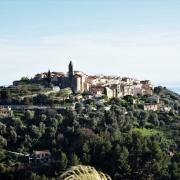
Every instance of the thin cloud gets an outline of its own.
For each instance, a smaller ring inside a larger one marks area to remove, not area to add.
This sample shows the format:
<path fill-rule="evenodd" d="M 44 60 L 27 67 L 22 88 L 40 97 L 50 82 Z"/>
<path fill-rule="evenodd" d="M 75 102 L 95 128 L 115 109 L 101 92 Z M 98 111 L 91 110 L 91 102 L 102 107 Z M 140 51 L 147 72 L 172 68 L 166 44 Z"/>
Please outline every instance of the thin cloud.
<path fill-rule="evenodd" d="M 166 80 L 171 81 L 178 81 L 177 73 L 179 73 L 180 61 L 179 63 L 180 55 L 179 51 L 180 47 L 180 32 L 151 32 L 137 31 L 135 32 L 131 31 L 129 32 L 97 33 L 91 34 L 73 34 L 50 36 L 38 38 L 35 42 L 25 45 L 18 42 L 6 39 L 4 40 L 0 40 L 0 50 L 1 48 L 0 57 L 1 66 L 0 75 L 2 76 L 6 73 L 8 73 L 7 83 L 11 82 L 15 79 L 19 78 L 24 75 L 32 76 L 36 73 L 44 71 L 50 68 L 53 70 L 66 71 L 67 62 L 71 59 L 74 63 L 76 68 L 92 74 L 106 73 L 107 74 L 118 74 L 124 76 L 136 77 L 140 79 L 151 79 L 154 81 Z"/>

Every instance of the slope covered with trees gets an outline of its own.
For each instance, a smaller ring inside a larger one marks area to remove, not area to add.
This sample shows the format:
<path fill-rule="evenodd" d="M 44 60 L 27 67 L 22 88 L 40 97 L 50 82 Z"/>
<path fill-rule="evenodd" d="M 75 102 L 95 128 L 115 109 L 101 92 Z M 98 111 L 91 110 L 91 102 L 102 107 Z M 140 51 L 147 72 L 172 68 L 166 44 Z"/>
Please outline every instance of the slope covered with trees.
<path fill-rule="evenodd" d="M 75 108 L 69 107 L 59 109 L 53 108 L 52 104 L 48 104 L 51 108 L 28 110 L 24 109 L 14 110 L 14 116 L 0 119 L 0 179 L 47 179 L 60 177 L 61 174 L 70 167 L 81 164 L 95 167 L 97 170 L 108 174 L 113 180 L 126 179 L 174 179 L 180 179 L 180 100 L 180 96 L 162 87 L 156 87 L 154 93 L 160 97 L 160 101 L 169 106 L 171 110 L 167 112 L 155 111 L 145 111 L 142 104 L 148 101 L 148 96 L 116 98 L 108 100 L 104 97 L 103 101 L 87 100 L 82 103 L 75 98 L 71 98 L 67 103 L 75 104 Z M 43 150 L 48 149 L 52 154 L 52 159 L 50 163 L 34 164 L 30 164 L 13 152 L 20 153 L 31 153 L 35 150 Z M 1 94 L 5 102 L 9 96 L 5 96 L 4 90 Z M 39 104 L 41 99 L 36 98 L 36 103 Z M 60 101 L 66 103 L 64 99 Z"/>

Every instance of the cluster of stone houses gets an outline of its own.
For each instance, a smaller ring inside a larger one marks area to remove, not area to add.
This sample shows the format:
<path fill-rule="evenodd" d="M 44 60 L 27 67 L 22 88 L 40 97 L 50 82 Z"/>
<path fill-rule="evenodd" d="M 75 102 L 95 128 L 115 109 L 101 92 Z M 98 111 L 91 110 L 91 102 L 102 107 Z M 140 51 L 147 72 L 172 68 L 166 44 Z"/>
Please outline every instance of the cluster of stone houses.
<path fill-rule="evenodd" d="M 147 98 L 147 104 L 146 102 L 143 106 L 143 109 L 146 111 L 156 111 L 168 113 L 172 108 L 169 106 L 167 104 L 166 106 L 162 100 L 161 102 L 159 96 L 153 95 L 148 97 Z"/>
<path fill-rule="evenodd" d="M 169 106 L 166 106 L 160 103 L 159 104 L 157 103 L 148 103 L 144 104 L 143 110 L 144 109 L 146 111 L 156 111 L 163 112 L 167 113 L 171 111 L 169 110 L 173 109 Z"/>
<path fill-rule="evenodd" d="M 112 77 L 112 79 L 111 79 L 105 83 L 95 84 L 91 86 L 90 91 L 92 93 L 95 95 L 101 95 L 105 94 L 108 98 L 117 97 L 121 97 L 129 95 L 133 96 L 142 95 L 152 95 L 153 93 L 153 86 L 150 81 L 138 81 L 134 79 L 130 78 L 122 78 L 118 77 L 116 78 Z"/>
<path fill-rule="evenodd" d="M 52 72 L 51 75 L 51 82 L 52 84 L 60 87 L 61 88 L 65 88 L 70 87 L 73 91 L 74 92 L 90 92 L 92 95 L 97 96 L 102 96 L 103 94 L 110 98 L 115 97 L 122 97 L 128 95 L 137 96 L 138 94 L 143 95 L 147 94 L 152 96 L 153 92 L 153 86 L 149 80 L 141 81 L 131 78 L 123 78 L 116 76 L 106 76 L 102 75 L 96 76 L 88 75 L 80 71 L 74 71 L 72 62 L 70 62 L 69 65 L 69 69 L 68 73 L 58 72 Z M 40 73 L 42 74 L 38 74 L 32 79 L 35 81 L 41 81 L 46 78 L 47 78 L 48 73 Z"/>

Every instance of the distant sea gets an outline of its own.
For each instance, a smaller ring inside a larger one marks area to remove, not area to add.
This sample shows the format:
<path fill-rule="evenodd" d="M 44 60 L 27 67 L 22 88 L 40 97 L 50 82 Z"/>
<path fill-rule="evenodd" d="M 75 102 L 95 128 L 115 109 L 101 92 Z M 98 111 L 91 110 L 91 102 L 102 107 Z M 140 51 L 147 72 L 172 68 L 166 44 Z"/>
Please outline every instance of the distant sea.
<path fill-rule="evenodd" d="M 155 85 L 159 85 L 167 88 L 179 94 L 180 96 L 180 82 L 158 82 L 160 83 L 155 83 Z"/>
<path fill-rule="evenodd" d="M 179 94 L 180 96 L 180 87 L 166 87 L 173 91 Z"/>

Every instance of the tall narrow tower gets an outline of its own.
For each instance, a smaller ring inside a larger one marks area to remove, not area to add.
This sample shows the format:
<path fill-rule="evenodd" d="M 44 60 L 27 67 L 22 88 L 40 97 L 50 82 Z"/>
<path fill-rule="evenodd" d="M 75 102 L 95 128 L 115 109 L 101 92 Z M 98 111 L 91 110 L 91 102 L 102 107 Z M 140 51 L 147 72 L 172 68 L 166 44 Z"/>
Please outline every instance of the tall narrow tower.
<path fill-rule="evenodd" d="M 73 66 L 72 61 L 70 61 L 69 66 L 69 73 L 68 71 L 69 78 L 72 78 L 73 76 Z"/>

